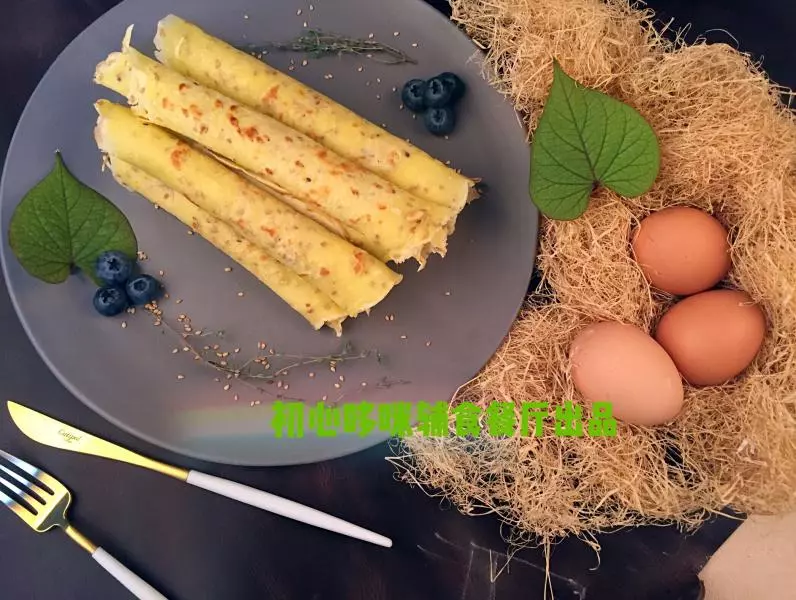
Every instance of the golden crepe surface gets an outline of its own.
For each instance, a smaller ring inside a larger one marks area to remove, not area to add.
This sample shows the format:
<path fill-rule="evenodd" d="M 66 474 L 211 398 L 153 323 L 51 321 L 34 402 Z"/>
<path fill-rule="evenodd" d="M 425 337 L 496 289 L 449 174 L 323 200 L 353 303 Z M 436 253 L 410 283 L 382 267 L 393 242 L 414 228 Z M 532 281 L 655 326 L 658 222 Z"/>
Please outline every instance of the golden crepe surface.
<path fill-rule="evenodd" d="M 333 329 L 339 337 L 342 332 L 342 322 L 347 317 L 345 311 L 313 285 L 284 265 L 263 249 L 247 240 L 235 227 L 215 217 L 192 202 L 189 198 L 167 186 L 161 181 L 142 170 L 114 156 L 108 156 L 108 165 L 116 181 L 124 187 L 142 196 L 158 207 L 175 217 L 245 269 L 275 293 L 293 309 L 302 316 L 317 330 L 326 325 Z"/>
<path fill-rule="evenodd" d="M 402 277 L 366 251 L 351 244 L 229 169 L 211 157 L 194 148 L 171 133 L 134 115 L 130 109 L 101 99 L 95 105 L 99 114 L 95 135 L 98 146 L 104 153 L 131 164 L 180 193 L 214 217 L 234 226 L 252 243 L 264 249 L 272 256 L 323 292 L 352 317 L 371 308 L 383 299 Z"/>
<path fill-rule="evenodd" d="M 170 14 L 159 22 L 155 42 L 157 59 L 167 66 L 200 83 L 279 120 L 319 142 L 340 155 L 383 177 L 395 185 L 423 199 L 447 207 L 451 233 L 456 216 L 475 194 L 475 183 L 408 142 L 392 134 L 297 80 L 223 41 L 208 34 L 197 26 Z"/>
<path fill-rule="evenodd" d="M 305 202 L 311 203 L 341 222 L 356 236 L 350 241 L 384 261 L 402 262 L 413 257 L 423 265 L 428 254 L 434 252 L 444 255 L 445 249 L 438 247 L 448 223 L 448 209 L 442 205 L 426 202 L 333 152 L 309 137 L 277 120 L 241 104 L 215 91 L 200 85 L 136 51 L 128 43 L 132 31 L 128 30 L 121 52 L 114 52 L 97 67 L 95 78 L 97 82 L 125 96 L 136 114 L 198 143 L 215 153 L 230 159 L 242 168 L 274 183 Z"/>

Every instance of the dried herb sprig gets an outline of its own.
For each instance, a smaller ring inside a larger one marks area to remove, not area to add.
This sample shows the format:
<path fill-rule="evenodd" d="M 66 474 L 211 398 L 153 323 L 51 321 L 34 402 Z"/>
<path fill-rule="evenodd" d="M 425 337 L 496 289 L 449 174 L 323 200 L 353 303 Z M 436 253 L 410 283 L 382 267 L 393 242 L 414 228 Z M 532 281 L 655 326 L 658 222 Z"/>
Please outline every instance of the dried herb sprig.
<path fill-rule="evenodd" d="M 258 345 L 260 352 L 243 362 L 236 362 L 232 357 L 239 352 L 223 350 L 219 343 L 207 343 L 208 338 L 223 339 L 225 332 L 202 329 L 195 329 L 186 315 L 179 315 L 176 324 L 169 321 L 157 304 L 153 303 L 145 307 L 155 318 L 155 325 L 165 328 L 162 332 L 169 331 L 180 340 L 182 351 L 191 353 L 194 359 L 223 374 L 228 379 L 234 379 L 258 391 L 283 400 L 301 400 L 288 397 L 281 393 L 274 393 L 257 384 L 283 384 L 279 378 L 300 367 L 316 365 L 327 365 L 333 372 L 340 363 L 374 357 L 377 362 L 381 363 L 382 357 L 378 350 L 355 351 L 350 341 L 338 352 L 322 356 L 308 356 L 277 352 L 272 349 L 266 350 L 267 346 L 263 343 Z M 287 362 L 283 366 L 279 366 L 279 362 Z"/>
<path fill-rule="evenodd" d="M 327 33 L 313 28 L 287 42 L 268 42 L 258 45 L 251 45 L 246 48 L 249 52 L 259 56 L 272 50 L 298 52 L 303 52 L 314 58 L 331 55 L 356 54 L 384 64 L 399 64 L 406 63 L 417 64 L 417 61 L 401 50 L 378 41 L 371 39 L 361 39 L 333 33 Z"/>

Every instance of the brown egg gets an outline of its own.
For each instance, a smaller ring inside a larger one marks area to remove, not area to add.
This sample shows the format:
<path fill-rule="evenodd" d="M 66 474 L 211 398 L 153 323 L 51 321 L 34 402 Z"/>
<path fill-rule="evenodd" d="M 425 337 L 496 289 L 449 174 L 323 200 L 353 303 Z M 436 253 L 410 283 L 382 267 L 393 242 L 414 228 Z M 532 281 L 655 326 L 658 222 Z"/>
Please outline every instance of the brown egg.
<path fill-rule="evenodd" d="M 686 298 L 669 309 L 660 320 L 654 337 L 669 354 L 686 381 L 693 385 L 720 385 L 734 378 L 749 366 L 758 353 L 764 340 L 766 325 L 764 313 L 745 292 L 730 290 L 712 290 Z"/>
<path fill-rule="evenodd" d="M 582 396 L 590 402 L 611 402 L 613 417 L 628 423 L 651 426 L 664 423 L 677 416 L 683 405 L 683 387 L 681 378 L 671 358 L 648 334 L 637 327 L 616 322 L 600 322 L 588 326 L 576 337 L 570 348 L 570 366 L 573 383 Z"/>
<path fill-rule="evenodd" d="M 704 211 L 688 207 L 670 207 L 651 214 L 640 223 L 633 240 L 632 247 L 635 258 L 647 279 L 653 287 L 674 295 L 690 295 L 712 288 L 726 276 L 731 266 L 730 251 L 727 231 L 719 221 Z"/>

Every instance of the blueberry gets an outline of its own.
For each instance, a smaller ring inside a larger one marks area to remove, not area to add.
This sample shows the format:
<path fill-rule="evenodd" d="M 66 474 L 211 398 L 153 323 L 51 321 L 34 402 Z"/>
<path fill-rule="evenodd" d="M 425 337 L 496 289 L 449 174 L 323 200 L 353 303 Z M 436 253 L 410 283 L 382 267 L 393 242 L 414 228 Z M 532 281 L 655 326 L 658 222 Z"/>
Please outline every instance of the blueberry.
<path fill-rule="evenodd" d="M 434 135 L 441 136 L 447 135 L 453 131 L 456 121 L 455 111 L 450 107 L 443 107 L 441 108 L 432 108 L 426 111 L 424 115 L 424 122 L 428 131 Z"/>
<path fill-rule="evenodd" d="M 93 300 L 93 304 L 95 308 L 101 315 L 110 317 L 117 315 L 126 309 L 129 303 L 127 295 L 123 287 L 118 285 L 109 285 L 100 288 L 96 291 Z"/>
<path fill-rule="evenodd" d="M 123 284 L 130 278 L 133 268 L 133 263 L 124 253 L 117 251 L 106 251 L 99 256 L 95 264 L 95 272 L 98 279 L 108 285 L 119 284 Z"/>
<path fill-rule="evenodd" d="M 154 278 L 149 275 L 140 275 L 127 282 L 126 289 L 127 296 L 134 305 L 143 305 L 153 301 L 158 297 L 161 290 L 161 284 Z"/>
<path fill-rule="evenodd" d="M 437 76 L 444 82 L 444 84 L 451 89 L 452 93 L 451 102 L 454 103 L 458 102 L 464 95 L 466 90 L 466 86 L 462 79 L 452 72 L 444 72 Z"/>
<path fill-rule="evenodd" d="M 413 112 L 422 112 L 426 107 L 425 103 L 426 81 L 419 79 L 412 79 L 405 84 L 402 90 L 401 98 L 403 103 L 407 109 Z"/>
<path fill-rule="evenodd" d="M 430 108 L 441 108 L 452 104 L 453 88 L 444 80 L 438 76 L 431 79 L 427 82 L 425 93 L 425 105 Z"/>

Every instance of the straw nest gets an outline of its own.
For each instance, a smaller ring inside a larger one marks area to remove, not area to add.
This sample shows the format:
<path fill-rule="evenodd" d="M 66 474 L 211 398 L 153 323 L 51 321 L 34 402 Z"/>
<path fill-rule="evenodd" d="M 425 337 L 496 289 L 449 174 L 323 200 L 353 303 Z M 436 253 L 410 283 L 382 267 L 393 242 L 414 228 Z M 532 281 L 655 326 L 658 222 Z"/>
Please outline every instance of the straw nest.
<path fill-rule="evenodd" d="M 635 324 L 649 331 L 673 299 L 651 289 L 629 254 L 631 229 L 647 214 L 667 206 L 687 204 L 713 213 L 731 231 L 733 268 L 723 286 L 744 289 L 763 307 L 768 319 L 767 340 L 753 365 L 728 386 L 686 389 L 685 409 L 673 423 L 653 429 L 619 424 L 617 437 L 557 437 L 549 426 L 542 437 L 425 438 L 420 435 L 403 440 L 392 460 L 402 479 L 433 495 L 444 495 L 466 514 L 497 513 L 510 532 L 509 541 L 518 544 L 549 544 L 573 534 L 596 546 L 593 534 L 620 527 L 654 523 L 676 523 L 685 528 L 696 526 L 712 513 L 730 507 L 745 513 L 777 513 L 796 508 L 796 118 L 786 105 L 791 93 L 772 84 L 758 65 L 729 45 L 700 42 L 687 46 L 679 35 L 668 36 L 651 11 L 616 0 L 453 0 L 453 17 L 475 42 L 487 49 L 487 78 L 513 100 L 532 134 L 551 85 L 553 57 L 575 80 L 615 96 L 639 110 L 658 134 L 662 153 L 661 173 L 652 191 L 631 201 L 604 190 L 597 191 L 585 215 L 572 222 L 542 221 L 537 264 L 544 284 L 530 299 L 497 353 L 479 375 L 460 390 L 452 403 L 545 400 L 553 407 L 571 399 L 580 402 L 567 371 L 567 350 L 575 334 L 591 321 L 608 319 Z"/>

